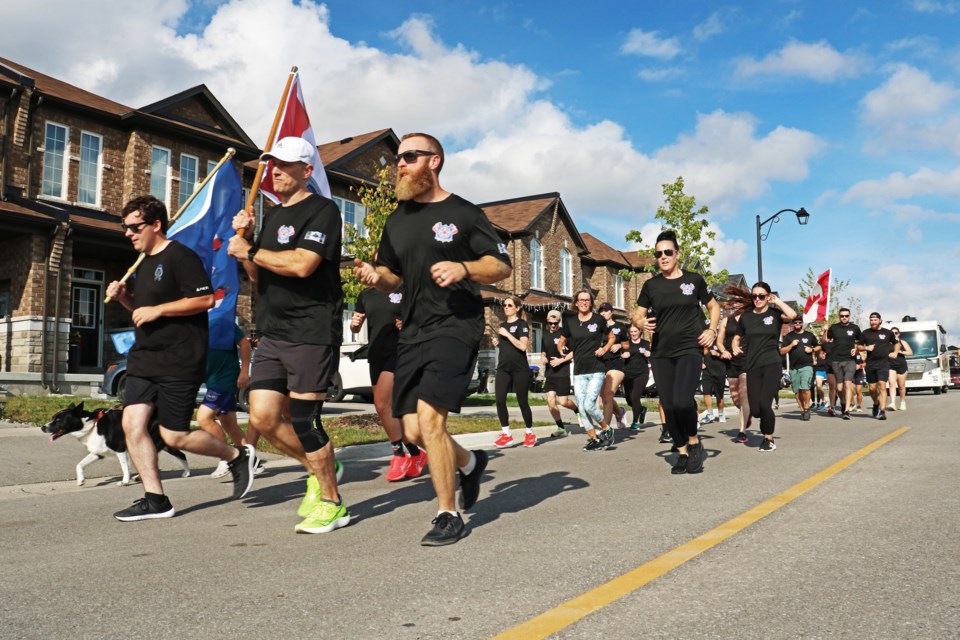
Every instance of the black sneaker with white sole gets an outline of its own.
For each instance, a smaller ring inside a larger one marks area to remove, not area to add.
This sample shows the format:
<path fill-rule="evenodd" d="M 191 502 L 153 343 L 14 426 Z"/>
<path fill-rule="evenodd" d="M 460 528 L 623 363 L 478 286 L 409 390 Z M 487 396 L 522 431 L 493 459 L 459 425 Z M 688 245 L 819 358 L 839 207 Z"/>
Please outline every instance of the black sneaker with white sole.
<path fill-rule="evenodd" d="M 228 466 L 233 478 L 233 499 L 239 499 L 245 496 L 252 486 L 254 475 L 254 466 L 257 460 L 255 450 L 252 445 L 247 444 L 237 448 L 239 453 L 235 460 L 229 461 Z"/>
<path fill-rule="evenodd" d="M 759 451 L 764 452 L 770 452 L 776 450 L 776 445 L 773 440 L 768 439 L 764 438 L 759 448 Z"/>
<path fill-rule="evenodd" d="M 477 501 L 479 493 L 481 477 L 488 463 L 488 458 L 486 452 L 481 449 L 473 451 L 476 461 L 474 468 L 469 475 L 458 470 L 460 477 L 460 488 L 459 505 L 462 510 L 470 509 Z"/>
<path fill-rule="evenodd" d="M 146 497 L 139 499 L 129 508 L 116 512 L 113 516 L 118 520 L 124 522 L 131 522 L 144 520 L 170 518 L 175 515 L 175 510 L 167 497 L 163 495 L 161 500 L 157 502 L 152 502 Z"/>
<path fill-rule="evenodd" d="M 443 546 L 455 543 L 467 535 L 467 530 L 459 513 L 455 515 L 448 512 L 443 512 L 432 521 L 433 527 L 421 540 L 421 546 Z"/>
<path fill-rule="evenodd" d="M 672 442 L 672 438 L 668 430 L 661 425 L 661 431 L 659 441 L 661 443 L 668 443 Z"/>

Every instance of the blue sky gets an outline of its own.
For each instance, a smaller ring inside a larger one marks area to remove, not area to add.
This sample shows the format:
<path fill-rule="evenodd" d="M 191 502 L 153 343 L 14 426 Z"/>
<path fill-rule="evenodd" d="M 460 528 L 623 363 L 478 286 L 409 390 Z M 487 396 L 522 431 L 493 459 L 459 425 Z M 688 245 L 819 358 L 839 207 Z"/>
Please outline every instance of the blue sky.
<path fill-rule="evenodd" d="M 812 214 L 809 226 L 801 227 L 787 214 L 763 245 L 765 280 L 791 298 L 808 266 L 818 273 L 830 266 L 868 312 L 877 309 L 890 319 L 907 314 L 939 320 L 956 336 L 960 331 L 960 284 L 951 272 L 960 255 L 956 241 L 960 187 L 960 48 L 957 44 L 960 0 L 896 0 L 873 2 L 768 0 L 733 3 L 670 1 L 568 3 L 535 1 L 482 3 L 459 0 L 406 2 L 254 0 L 212 1 L 157 0 L 140 2 L 134 15 L 117 0 L 65 4 L 44 0 L 4 11 L 0 54 L 131 106 L 141 106 L 203 81 L 258 143 L 263 142 L 287 69 L 298 64 L 318 139 L 331 140 L 384 127 L 435 132 L 449 147 L 444 186 L 478 202 L 559 190 L 579 227 L 622 249 L 629 228 L 654 233 L 653 215 L 662 198 L 660 185 L 683 175 L 687 192 L 709 207 L 711 224 L 718 230 L 717 265 L 756 279 L 755 216 L 803 206 Z"/>

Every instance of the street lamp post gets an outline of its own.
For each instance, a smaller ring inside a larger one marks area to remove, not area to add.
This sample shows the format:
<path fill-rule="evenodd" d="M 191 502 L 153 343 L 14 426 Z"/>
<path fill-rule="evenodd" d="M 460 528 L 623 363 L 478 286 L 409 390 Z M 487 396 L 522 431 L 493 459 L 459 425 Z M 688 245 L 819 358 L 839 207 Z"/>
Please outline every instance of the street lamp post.
<path fill-rule="evenodd" d="M 800 225 L 805 225 L 809 222 L 810 215 L 802 206 L 799 210 L 789 209 L 783 209 L 765 220 L 761 221 L 760 215 L 756 216 L 757 247 L 758 267 L 758 281 L 763 281 L 762 266 L 762 251 L 761 247 L 762 241 L 767 239 L 774 223 L 778 222 L 780 214 L 787 212 L 791 212 L 796 214 L 797 220 Z M 762 234 L 762 227 L 768 224 L 770 222 L 770 227 L 766 233 Z"/>

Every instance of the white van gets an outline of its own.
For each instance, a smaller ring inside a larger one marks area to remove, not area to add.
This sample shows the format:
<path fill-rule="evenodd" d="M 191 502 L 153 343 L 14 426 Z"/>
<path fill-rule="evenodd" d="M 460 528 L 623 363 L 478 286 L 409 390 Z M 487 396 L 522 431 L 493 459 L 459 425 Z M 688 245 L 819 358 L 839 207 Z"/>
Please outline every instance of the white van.
<path fill-rule="evenodd" d="M 907 390 L 931 390 L 937 395 L 946 392 L 950 384 L 950 374 L 946 330 L 935 321 L 919 321 L 897 322 L 886 321 L 884 326 L 897 327 L 900 331 L 900 339 L 910 345 L 914 355 L 906 356 L 908 367 L 906 386 Z"/>

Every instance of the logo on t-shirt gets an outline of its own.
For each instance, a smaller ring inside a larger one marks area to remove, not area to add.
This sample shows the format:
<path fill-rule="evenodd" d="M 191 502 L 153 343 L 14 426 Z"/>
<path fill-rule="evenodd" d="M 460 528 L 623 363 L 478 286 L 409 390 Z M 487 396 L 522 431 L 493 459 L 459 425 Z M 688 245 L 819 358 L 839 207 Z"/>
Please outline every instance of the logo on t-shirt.
<path fill-rule="evenodd" d="M 450 224 L 446 225 L 438 221 L 432 228 L 432 230 L 435 234 L 435 240 L 445 243 L 451 242 L 454 235 L 458 234 L 458 229 L 455 224 Z"/>
<path fill-rule="evenodd" d="M 763 318 L 763 322 L 764 324 L 769 326 L 773 324 L 773 317 L 771 316 L 767 316 Z"/>
<path fill-rule="evenodd" d="M 684 283 L 679 286 L 683 294 L 688 296 L 693 294 L 695 290 L 695 285 L 691 283 Z"/>
<path fill-rule="evenodd" d="M 304 239 L 306 241 L 314 241 L 320 244 L 324 244 L 326 240 L 326 235 L 318 231 L 310 231 L 305 234 Z"/>
<path fill-rule="evenodd" d="M 388 297 L 390 302 L 394 304 L 399 304 L 402 302 L 402 298 L 403 294 L 398 292 L 390 293 Z"/>
<path fill-rule="evenodd" d="M 886 339 L 886 335 L 882 333 L 878 335 L 879 339 L 884 340 Z"/>
<path fill-rule="evenodd" d="M 510 327 L 510 332 L 512 333 L 516 333 L 517 327 L 518 326 L 514 325 Z"/>
<path fill-rule="evenodd" d="M 162 280 L 164 270 L 162 264 L 158 264 L 155 270 L 154 275 L 154 279 L 158 282 Z"/>
<path fill-rule="evenodd" d="M 808 339 L 806 338 L 802 338 L 801 341 L 803 344 L 807 344 L 808 343 Z"/>
<path fill-rule="evenodd" d="M 596 332 L 598 327 L 597 323 L 593 323 L 586 326 L 589 332 Z"/>
<path fill-rule="evenodd" d="M 497 245 L 497 249 L 499 253 L 507 255 L 508 253 L 507 245 L 503 243 L 498 243 Z"/>
<path fill-rule="evenodd" d="M 559 344 L 560 338 L 558 337 L 553 339 L 555 345 L 557 345 Z"/>
<path fill-rule="evenodd" d="M 613 335 L 619 335 L 619 334 L 621 331 L 619 327 L 616 327 L 610 330 L 615 334 Z"/>
<path fill-rule="evenodd" d="M 279 244 L 289 244 L 290 238 L 294 236 L 295 230 L 293 226 L 289 225 L 284 225 L 279 227 L 277 239 Z"/>
<path fill-rule="evenodd" d="M 847 335 L 849 336 L 853 336 L 854 334 L 853 330 L 847 330 Z"/>

